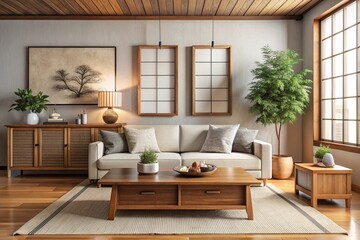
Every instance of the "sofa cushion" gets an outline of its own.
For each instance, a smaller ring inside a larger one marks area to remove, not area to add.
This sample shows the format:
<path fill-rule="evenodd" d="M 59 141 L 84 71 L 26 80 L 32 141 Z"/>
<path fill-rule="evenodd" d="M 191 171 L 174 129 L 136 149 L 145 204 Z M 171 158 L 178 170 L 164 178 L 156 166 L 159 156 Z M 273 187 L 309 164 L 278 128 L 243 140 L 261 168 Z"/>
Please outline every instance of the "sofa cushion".
<path fill-rule="evenodd" d="M 158 146 L 154 128 L 138 129 L 125 126 L 124 129 L 130 153 L 141 153 L 145 151 L 146 150 L 151 149 L 155 151 L 156 152 L 160 152 L 160 150 Z"/>
<path fill-rule="evenodd" d="M 257 135 L 258 131 L 259 130 L 253 130 L 245 128 L 239 128 L 237 132 L 234 140 L 233 145 L 232 151 L 236 152 L 253 153 L 253 143 Z"/>
<path fill-rule="evenodd" d="M 128 147 L 125 135 L 123 134 L 125 133 L 120 133 L 116 132 L 101 130 L 100 132 L 102 139 L 104 143 L 105 149 L 105 154 L 119 153 L 122 152 L 128 152 Z"/>
<path fill-rule="evenodd" d="M 140 154 L 122 153 L 116 153 L 114 154 L 106 155 L 101 158 L 97 161 L 97 165 L 98 169 L 107 170 L 113 168 L 136 168 L 137 164 L 140 160 Z M 161 171 L 170 170 L 177 166 L 181 165 L 181 158 L 180 154 L 176 153 L 168 152 L 160 152 L 162 153 L 157 153 L 159 165 Z"/>
<path fill-rule="evenodd" d="M 229 154 L 223 153 L 212 153 L 190 152 L 181 153 L 181 157 L 182 159 L 183 165 L 190 166 L 195 161 L 204 161 L 207 163 L 216 165 L 218 167 L 241 167 L 247 170 L 256 170 L 261 169 L 261 160 L 254 155 L 245 153 L 241 153 L 233 152 Z"/>
<path fill-rule="evenodd" d="M 209 128 L 206 139 L 200 151 L 201 152 L 231 153 L 233 142 L 236 134 L 239 127 L 239 124 L 235 125 L 234 125 L 223 127 L 217 127 L 213 125 L 209 125 Z"/>
<path fill-rule="evenodd" d="M 128 127 L 140 129 L 145 128 L 154 128 L 157 141 L 160 151 L 165 152 L 179 152 L 180 150 L 180 143 L 179 145 L 180 139 L 180 130 L 179 125 L 127 125 Z"/>

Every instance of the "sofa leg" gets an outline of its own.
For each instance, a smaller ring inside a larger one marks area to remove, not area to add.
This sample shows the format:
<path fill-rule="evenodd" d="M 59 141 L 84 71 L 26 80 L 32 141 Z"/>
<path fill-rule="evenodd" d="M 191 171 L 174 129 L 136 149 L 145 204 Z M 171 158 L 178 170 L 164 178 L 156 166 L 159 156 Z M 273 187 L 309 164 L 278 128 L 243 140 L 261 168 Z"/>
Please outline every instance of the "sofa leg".
<path fill-rule="evenodd" d="M 267 179 L 263 179 L 263 186 L 266 186 L 267 182 Z"/>
<path fill-rule="evenodd" d="M 101 188 L 101 184 L 97 183 L 97 187 L 100 188 Z"/>

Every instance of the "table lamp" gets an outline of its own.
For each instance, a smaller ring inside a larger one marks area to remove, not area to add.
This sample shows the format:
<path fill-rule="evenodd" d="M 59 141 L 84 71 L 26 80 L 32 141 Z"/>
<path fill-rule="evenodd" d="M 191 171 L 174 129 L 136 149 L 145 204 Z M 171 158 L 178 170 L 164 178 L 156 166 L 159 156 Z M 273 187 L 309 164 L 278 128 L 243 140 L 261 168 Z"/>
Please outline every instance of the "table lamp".
<path fill-rule="evenodd" d="M 108 109 L 104 112 L 103 117 L 104 122 L 108 124 L 112 124 L 116 122 L 118 118 L 118 114 L 113 110 L 113 107 L 121 107 L 122 105 L 122 94 L 121 92 L 111 91 L 99 91 L 98 94 L 98 107 L 107 107 Z"/>

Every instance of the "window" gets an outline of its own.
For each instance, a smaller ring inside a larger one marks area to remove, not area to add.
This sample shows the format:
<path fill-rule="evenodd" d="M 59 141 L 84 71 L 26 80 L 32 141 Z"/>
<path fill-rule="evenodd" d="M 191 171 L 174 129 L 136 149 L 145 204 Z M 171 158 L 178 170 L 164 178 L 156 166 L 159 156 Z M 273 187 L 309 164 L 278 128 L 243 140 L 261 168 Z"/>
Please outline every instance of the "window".
<path fill-rule="evenodd" d="M 359 56 L 360 52 L 360 31 L 359 21 L 357 11 L 359 7 L 360 1 L 355 1 L 333 12 L 320 20 L 320 58 L 321 62 L 320 71 L 320 120 L 321 128 L 319 140 L 324 141 L 342 144 L 360 146 L 360 60 Z"/>

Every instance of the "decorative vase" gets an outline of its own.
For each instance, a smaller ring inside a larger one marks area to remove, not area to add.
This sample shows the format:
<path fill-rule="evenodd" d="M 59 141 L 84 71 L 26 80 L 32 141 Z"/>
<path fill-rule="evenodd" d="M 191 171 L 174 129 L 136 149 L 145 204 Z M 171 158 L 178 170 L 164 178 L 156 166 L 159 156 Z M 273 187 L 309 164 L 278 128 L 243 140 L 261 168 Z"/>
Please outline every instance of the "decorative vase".
<path fill-rule="evenodd" d="M 335 165 L 335 163 L 333 155 L 330 153 L 326 153 L 323 158 L 322 160 L 322 164 L 323 163 L 325 167 L 334 167 Z"/>
<path fill-rule="evenodd" d="M 37 125 L 39 122 L 39 118 L 37 114 L 31 111 L 26 115 L 25 122 L 26 124 L 33 125 Z"/>
<path fill-rule="evenodd" d="M 159 172 L 159 164 L 157 161 L 156 163 L 144 164 L 140 162 L 138 162 L 137 165 L 137 169 L 140 174 L 155 174 Z"/>
<path fill-rule="evenodd" d="M 286 156 L 282 155 L 278 156 L 274 155 L 272 157 L 272 174 L 273 178 L 278 179 L 286 179 L 290 177 L 292 175 L 293 171 L 293 160 L 291 156 Z"/>

